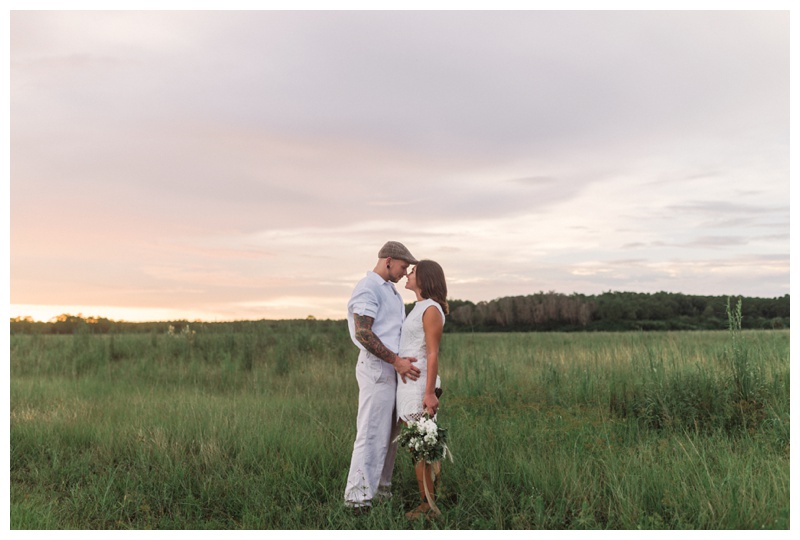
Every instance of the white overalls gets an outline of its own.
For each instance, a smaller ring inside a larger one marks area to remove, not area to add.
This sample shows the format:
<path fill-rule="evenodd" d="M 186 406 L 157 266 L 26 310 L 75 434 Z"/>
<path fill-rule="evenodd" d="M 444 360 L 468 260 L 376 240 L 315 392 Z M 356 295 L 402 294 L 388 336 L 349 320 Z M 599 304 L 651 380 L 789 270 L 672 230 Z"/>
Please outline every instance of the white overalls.
<path fill-rule="evenodd" d="M 398 443 L 393 442 L 400 431 L 394 414 L 397 379 L 394 367 L 368 352 L 355 338 L 354 314 L 372 317 L 374 321 L 372 330 L 385 346 L 396 353 L 399 349 L 400 337 L 405 311 L 403 300 L 391 282 L 385 280 L 374 272 L 369 272 L 356 286 L 348 304 L 348 322 L 351 338 L 360 351 L 356 368 L 356 376 L 359 388 L 359 403 L 357 419 L 357 431 L 345 493 L 345 502 L 349 507 L 371 506 L 373 498 L 391 497 L 391 482 Z"/>

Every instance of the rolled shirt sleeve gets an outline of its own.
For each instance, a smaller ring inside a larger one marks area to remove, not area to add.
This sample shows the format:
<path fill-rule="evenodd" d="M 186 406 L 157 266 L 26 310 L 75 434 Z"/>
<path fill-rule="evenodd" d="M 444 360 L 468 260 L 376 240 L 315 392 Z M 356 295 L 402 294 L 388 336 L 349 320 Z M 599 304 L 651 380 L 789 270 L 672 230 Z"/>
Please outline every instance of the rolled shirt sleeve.
<path fill-rule="evenodd" d="M 403 300 L 397 292 L 392 283 L 387 282 L 373 272 L 368 272 L 366 276 L 357 284 L 348 303 L 347 317 L 351 340 L 360 350 L 366 350 L 363 345 L 358 342 L 355 336 L 354 314 L 370 317 L 374 320 L 372 330 L 385 346 L 396 353 L 399 349 L 400 332 L 405 315 Z"/>
<path fill-rule="evenodd" d="M 377 317 L 379 306 L 378 298 L 374 291 L 364 288 L 363 289 L 355 291 L 348 304 L 348 311 L 350 315 L 355 314 L 363 316 L 368 316 L 374 319 Z"/>

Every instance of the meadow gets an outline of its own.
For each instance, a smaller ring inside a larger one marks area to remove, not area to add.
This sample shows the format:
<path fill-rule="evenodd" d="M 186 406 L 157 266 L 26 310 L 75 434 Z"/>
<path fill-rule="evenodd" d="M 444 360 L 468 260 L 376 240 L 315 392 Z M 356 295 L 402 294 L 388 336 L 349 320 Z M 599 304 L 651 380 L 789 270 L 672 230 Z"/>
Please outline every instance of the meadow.
<path fill-rule="evenodd" d="M 443 383 L 440 422 L 447 427 L 454 460 L 443 465 L 439 520 L 408 522 L 403 513 L 416 505 L 418 496 L 409 455 L 398 452 L 392 499 L 357 518 L 344 508 L 342 498 L 354 438 L 357 401 L 356 352 L 343 321 L 261 321 L 213 328 L 194 323 L 171 332 L 139 334 L 10 335 L 10 524 L 17 529 L 788 529 L 790 484 L 789 330 L 595 333 L 457 333 L 444 335 L 440 359 Z"/>

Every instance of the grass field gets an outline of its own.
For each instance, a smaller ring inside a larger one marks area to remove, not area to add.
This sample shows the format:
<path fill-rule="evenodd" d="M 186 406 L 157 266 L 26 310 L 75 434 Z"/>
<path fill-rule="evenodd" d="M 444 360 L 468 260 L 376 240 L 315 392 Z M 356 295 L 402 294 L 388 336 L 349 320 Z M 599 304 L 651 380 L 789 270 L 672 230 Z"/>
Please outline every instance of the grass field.
<path fill-rule="evenodd" d="M 264 321 L 222 328 L 197 325 L 176 334 L 37 336 L 10 336 L 10 521 L 12 529 L 732 529 L 789 529 L 789 331 L 722 332 L 445 334 L 440 359 L 444 391 L 439 421 L 449 428 L 449 442 L 455 461 L 444 463 L 439 521 L 410 523 L 403 515 L 418 499 L 410 458 L 398 454 L 393 500 L 377 505 L 369 515 L 356 518 L 344 509 L 342 498 L 355 432 L 357 389 L 354 373 L 356 354 L 343 321 Z"/>

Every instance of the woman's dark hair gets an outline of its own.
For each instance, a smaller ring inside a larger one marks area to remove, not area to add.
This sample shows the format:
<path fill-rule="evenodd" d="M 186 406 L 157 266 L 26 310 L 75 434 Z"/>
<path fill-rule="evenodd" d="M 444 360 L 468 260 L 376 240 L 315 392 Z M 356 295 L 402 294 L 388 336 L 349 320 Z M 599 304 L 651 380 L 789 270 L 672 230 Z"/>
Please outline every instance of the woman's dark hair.
<path fill-rule="evenodd" d="M 447 286 L 443 270 L 439 264 L 431 260 L 421 260 L 415 267 L 416 281 L 421 290 L 421 296 L 425 299 L 432 299 L 440 305 L 445 315 L 449 314 L 449 307 L 446 299 L 447 295 Z"/>

